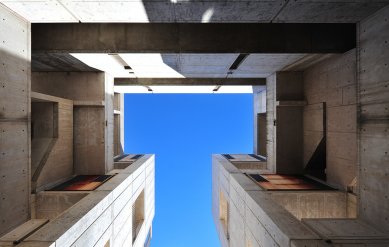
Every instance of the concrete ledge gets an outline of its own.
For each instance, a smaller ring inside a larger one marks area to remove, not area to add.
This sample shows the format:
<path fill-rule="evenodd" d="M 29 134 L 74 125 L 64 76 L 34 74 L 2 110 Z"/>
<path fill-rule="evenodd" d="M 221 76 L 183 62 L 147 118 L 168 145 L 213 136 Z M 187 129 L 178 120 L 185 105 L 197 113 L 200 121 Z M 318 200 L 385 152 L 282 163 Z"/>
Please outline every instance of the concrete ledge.
<path fill-rule="evenodd" d="M 312 239 L 310 240 L 320 239 L 320 237 L 312 231 L 305 226 L 291 214 L 271 199 L 269 195 L 265 192 L 255 191 L 248 191 L 246 196 L 246 200 L 247 210 L 251 210 L 256 217 L 259 223 L 263 225 L 266 230 L 271 236 L 275 241 L 275 242 L 281 246 L 290 246 L 290 241 L 296 239 Z"/>
<path fill-rule="evenodd" d="M 137 195 L 147 186 L 154 186 L 154 184 L 146 184 L 146 168 L 148 168 L 147 176 L 155 176 L 152 171 L 154 159 L 154 155 L 145 155 L 128 168 L 122 170 L 118 170 L 116 175 L 94 191 L 91 192 L 85 197 L 26 239 L 24 247 L 31 246 L 27 244 L 44 243 L 55 243 L 55 246 L 94 246 L 98 243 L 103 243 L 108 240 L 104 236 L 113 233 L 114 229 L 110 228 L 113 223 L 117 230 L 121 229 L 123 225 L 126 221 L 118 221 L 119 214 L 127 219 L 131 214 L 131 206 Z M 149 216 L 154 214 L 154 210 L 150 211 L 149 207 L 154 208 L 154 198 L 151 205 L 146 207 Z M 152 219 L 147 219 L 148 223 L 146 227 L 150 227 Z M 131 236 L 124 235 L 123 241 L 128 238 L 132 240 Z M 112 229 L 111 233 L 107 233 L 107 229 Z"/>

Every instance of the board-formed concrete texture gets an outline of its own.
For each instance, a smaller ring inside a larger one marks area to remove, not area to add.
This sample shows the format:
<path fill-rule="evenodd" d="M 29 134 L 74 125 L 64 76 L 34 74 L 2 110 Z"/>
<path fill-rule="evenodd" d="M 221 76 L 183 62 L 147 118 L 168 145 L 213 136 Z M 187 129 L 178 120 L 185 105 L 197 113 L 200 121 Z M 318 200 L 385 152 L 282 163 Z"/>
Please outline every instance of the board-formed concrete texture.
<path fill-rule="evenodd" d="M 31 183 L 32 191 L 41 190 L 48 186 L 52 185 L 61 181 L 65 178 L 70 178 L 73 174 L 73 101 L 57 97 L 31 92 L 31 122 L 34 129 L 31 141 L 31 162 Z M 50 122 L 44 117 L 40 108 L 46 104 L 53 105 L 54 109 L 50 109 L 53 121 Z M 41 125 L 45 123 L 53 126 L 53 133 L 48 136 L 47 131 L 49 126 Z M 45 133 L 39 135 L 39 129 Z M 48 145 L 43 145 L 43 143 L 48 143 Z"/>
<path fill-rule="evenodd" d="M 0 117 L 0 196 L 0 236 L 13 228 L 29 219 L 30 215 L 29 211 L 30 205 L 29 192 L 30 170 L 30 120 L 30 62 L 31 58 L 30 41 L 30 23 L 0 4 Z"/>
<path fill-rule="evenodd" d="M 74 161 L 74 169 L 76 174 L 89 174 L 93 175 L 98 174 L 103 174 L 113 168 L 113 120 L 114 116 L 113 101 L 113 78 L 102 72 L 75 72 L 71 73 L 57 72 L 32 72 L 32 91 L 72 100 L 74 106 L 72 110 L 73 117 L 72 130 L 74 133 Z"/>
<path fill-rule="evenodd" d="M 130 166 L 124 169 L 120 169 L 112 170 L 109 174 L 114 174 L 116 175 L 94 191 L 75 194 L 70 192 L 41 192 L 37 194 L 36 217 L 44 216 L 50 218 L 50 222 L 44 225 L 22 241 L 21 246 L 46 246 L 46 244 L 54 244 L 54 246 L 126 246 L 143 247 L 149 233 L 150 233 L 155 212 L 154 205 L 155 196 L 154 183 L 155 172 L 154 171 L 154 155 L 144 155 Z M 143 220 L 140 227 L 137 232 L 136 238 L 132 235 L 133 231 L 133 205 L 138 197 L 143 192 L 144 208 Z M 7 239 L 0 239 L 0 246 L 7 243 Z M 43 199 L 45 203 L 41 202 Z"/>
<path fill-rule="evenodd" d="M 354 49 L 342 55 L 338 55 L 332 58 L 327 59 L 316 65 L 304 71 L 304 93 L 307 105 L 304 108 L 304 166 L 306 166 L 323 137 L 326 136 L 326 151 L 327 165 L 326 170 L 329 183 L 337 187 L 344 189 L 349 185 L 356 176 L 357 172 L 357 118 L 356 59 L 356 52 Z M 324 110 L 321 102 L 325 102 Z M 340 172 L 345 170 L 349 172 Z"/>
<path fill-rule="evenodd" d="M 389 234 L 389 185 L 388 181 L 389 173 L 388 157 L 389 149 L 389 137 L 388 133 L 389 115 L 389 72 L 388 68 L 389 48 L 389 8 L 387 7 L 372 16 L 362 21 L 360 25 L 359 39 L 360 47 L 358 55 L 359 61 L 358 101 L 359 105 L 359 121 L 358 125 L 359 145 L 359 163 L 360 167 L 359 180 L 360 203 L 359 212 L 362 218 Z"/>
<path fill-rule="evenodd" d="M 115 93 L 114 85 L 124 84 L 138 86 L 146 91 L 156 85 L 205 85 L 216 90 L 225 85 L 253 85 L 254 145 L 253 154 L 214 155 L 212 169 L 212 211 L 221 245 L 235 247 L 273 246 L 314 247 L 335 246 L 340 247 L 389 246 L 388 142 L 389 76 L 389 0 L 350 0 L 344 1 L 286 0 L 220 1 L 144 0 L 0 0 L 0 246 L 12 246 L 15 240 L 21 247 L 51 246 L 143 246 L 151 234 L 151 224 L 154 213 L 154 155 L 145 155 L 131 162 L 113 162 L 124 155 L 124 95 Z M 320 190 L 290 190 L 283 183 L 283 190 L 264 190 L 254 179 L 261 179 L 260 174 L 290 175 L 289 185 L 300 176 L 324 184 Z M 47 191 L 77 175 L 99 175 L 109 174 L 116 175 L 94 191 Z"/>
<path fill-rule="evenodd" d="M 347 193 L 340 191 L 265 191 L 222 155 L 213 155 L 212 174 L 212 212 L 220 241 L 222 246 L 310 246 L 387 246 L 389 239 L 387 235 L 381 230 L 354 218 L 348 215 L 348 208 Z M 228 213 L 225 217 L 220 210 L 223 196 L 223 204 L 227 204 Z M 270 171 L 257 171 L 262 174 Z M 227 226 L 222 225 L 227 221 Z"/>

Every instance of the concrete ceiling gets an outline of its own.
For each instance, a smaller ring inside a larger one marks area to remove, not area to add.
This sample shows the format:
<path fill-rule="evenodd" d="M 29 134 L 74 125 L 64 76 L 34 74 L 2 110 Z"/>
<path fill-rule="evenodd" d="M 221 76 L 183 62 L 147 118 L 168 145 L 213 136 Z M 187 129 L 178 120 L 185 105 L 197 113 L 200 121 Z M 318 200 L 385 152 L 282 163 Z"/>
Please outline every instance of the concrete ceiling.
<path fill-rule="evenodd" d="M 307 56 L 307 54 L 249 54 L 236 70 L 230 70 L 231 66 L 240 54 L 118 54 L 124 62 L 118 62 L 112 55 L 104 54 L 71 54 L 89 67 L 90 67 L 110 73 L 115 77 L 164 78 L 226 78 L 264 78 L 270 75 L 276 71 L 280 71 L 285 67 L 296 62 Z M 131 66 L 132 70 L 124 70 L 125 65 Z"/>
<path fill-rule="evenodd" d="M 98 71 L 98 70 L 87 65 L 68 53 L 41 53 L 37 54 L 33 52 L 31 57 L 32 61 L 31 71 L 44 71 L 48 72 L 49 71 L 53 72 L 64 71 L 69 71 L 73 72 L 78 71 L 85 71 L 83 72 L 90 71 L 88 72 L 94 71 Z"/>
<path fill-rule="evenodd" d="M 140 22 L 144 23 L 153 22 L 251 22 L 260 22 L 264 23 L 275 22 L 304 23 L 356 23 L 389 3 L 389 0 L 287 0 L 260 0 L 244 1 L 222 0 L 201 0 L 197 1 L 185 0 L 127 0 L 123 1 L 117 0 L 0 0 L 5 5 L 32 22 Z"/>

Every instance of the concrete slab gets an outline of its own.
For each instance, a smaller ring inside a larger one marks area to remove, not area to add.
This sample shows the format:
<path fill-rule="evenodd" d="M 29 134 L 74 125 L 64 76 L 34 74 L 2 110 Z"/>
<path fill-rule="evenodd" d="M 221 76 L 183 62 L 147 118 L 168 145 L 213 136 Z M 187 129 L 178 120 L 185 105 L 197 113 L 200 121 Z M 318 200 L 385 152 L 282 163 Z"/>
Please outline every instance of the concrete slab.
<path fill-rule="evenodd" d="M 352 219 L 303 219 L 302 222 L 320 235 L 325 239 L 365 239 L 363 240 L 372 239 L 388 239 L 389 236 L 360 220 Z"/>

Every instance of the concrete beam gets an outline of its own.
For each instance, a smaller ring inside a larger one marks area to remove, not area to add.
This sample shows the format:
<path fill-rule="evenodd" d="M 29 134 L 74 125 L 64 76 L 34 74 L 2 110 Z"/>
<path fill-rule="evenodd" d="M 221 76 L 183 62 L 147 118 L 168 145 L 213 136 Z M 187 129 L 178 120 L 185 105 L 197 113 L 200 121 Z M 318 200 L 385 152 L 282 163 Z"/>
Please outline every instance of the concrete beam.
<path fill-rule="evenodd" d="M 137 85 L 196 85 L 200 86 L 205 85 L 266 85 L 266 78 L 114 78 L 114 86 Z"/>
<path fill-rule="evenodd" d="M 55 53 L 150 53 L 343 53 L 356 47 L 356 24 L 281 24 L 247 23 L 241 24 L 210 23 L 204 24 L 186 23 L 75 23 L 41 23 L 32 25 L 32 47 L 33 53 Z"/>

